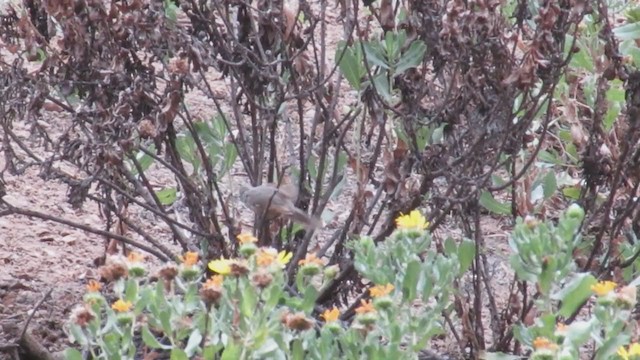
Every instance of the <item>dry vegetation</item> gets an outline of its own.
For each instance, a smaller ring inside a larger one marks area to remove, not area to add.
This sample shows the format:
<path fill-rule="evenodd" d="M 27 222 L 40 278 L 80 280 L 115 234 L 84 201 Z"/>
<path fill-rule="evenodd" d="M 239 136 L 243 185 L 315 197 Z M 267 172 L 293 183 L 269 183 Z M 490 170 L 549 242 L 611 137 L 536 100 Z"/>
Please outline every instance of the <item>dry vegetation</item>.
<path fill-rule="evenodd" d="M 604 1 L 439 1 L 410 0 L 348 1 L 180 1 L 29 0 L 3 9 L 0 21 L 0 117 L 3 158 L 0 162 L 0 274 L 1 352 L 25 351 L 25 333 L 55 352 L 68 345 L 61 328 L 88 279 L 99 279 L 105 256 L 136 247 L 159 262 L 175 260 L 185 251 L 198 251 L 207 260 L 237 254 L 236 235 L 254 229 L 261 245 L 272 245 L 295 253 L 287 271 L 293 281 L 299 260 L 312 251 L 341 272 L 318 296 L 317 309 L 341 306 L 348 322 L 368 286 L 354 268 L 348 241 L 368 234 L 379 244 L 396 229 L 395 218 L 417 208 L 428 214 L 436 251 L 444 252 L 446 238 L 474 240 L 477 251 L 468 275 L 454 282 L 454 305 L 443 314 L 446 334 L 436 341 L 439 350 L 474 359 L 486 351 L 525 353 L 513 333 L 513 324 L 531 322 L 538 290 L 509 270 L 507 239 L 517 217 L 531 215 L 556 221 L 560 210 L 575 201 L 587 210 L 582 228 L 585 244 L 573 255 L 580 269 L 600 278 L 624 282 L 625 271 L 635 268 L 639 221 L 640 147 L 640 76 L 631 57 L 625 60 L 613 30 L 621 5 Z M 265 221 L 242 206 L 237 192 L 241 183 L 268 183 L 297 185 L 297 206 L 323 219 L 325 225 L 314 233 L 280 219 Z M 36 314 L 27 329 L 30 309 Z M 636 254 L 621 260 L 625 250 Z"/>

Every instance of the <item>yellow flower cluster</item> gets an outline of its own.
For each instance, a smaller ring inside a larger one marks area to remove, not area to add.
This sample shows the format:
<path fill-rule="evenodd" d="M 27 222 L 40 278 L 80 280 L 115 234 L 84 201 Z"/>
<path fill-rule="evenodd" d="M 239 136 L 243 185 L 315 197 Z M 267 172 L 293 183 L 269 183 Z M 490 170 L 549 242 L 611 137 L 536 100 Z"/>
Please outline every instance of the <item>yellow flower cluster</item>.
<path fill-rule="evenodd" d="M 369 291 L 372 297 L 376 298 L 388 295 L 389 294 L 394 290 L 394 286 L 391 284 L 387 284 L 385 285 L 377 285 L 369 289 Z"/>
<path fill-rule="evenodd" d="M 622 359 L 627 360 L 631 359 L 634 356 L 640 356 L 640 344 L 638 343 L 632 343 L 628 348 L 622 347 L 618 349 L 617 353 Z"/>
<path fill-rule="evenodd" d="M 601 281 L 591 286 L 591 289 L 596 295 L 600 296 L 604 296 L 611 292 L 612 291 L 617 287 L 617 283 L 610 281 Z"/>
<path fill-rule="evenodd" d="M 361 300 L 361 305 L 354 310 L 358 314 L 375 313 L 376 311 L 371 300 Z"/>
<path fill-rule="evenodd" d="M 538 338 L 534 339 L 533 344 L 534 349 L 538 350 L 543 349 L 554 350 L 558 348 L 558 345 L 547 338 L 545 337 L 536 337 Z"/>
<path fill-rule="evenodd" d="M 116 311 L 117 312 L 125 312 L 130 311 L 133 305 L 130 301 L 124 301 L 121 299 L 118 300 L 112 304 L 112 309 Z"/>
<path fill-rule="evenodd" d="M 327 323 L 334 322 L 338 320 L 340 315 L 340 311 L 335 306 L 331 309 L 325 310 L 321 315 L 321 316 Z"/>
<path fill-rule="evenodd" d="M 197 252 L 186 252 L 184 256 L 180 257 L 182 261 L 185 266 L 192 266 L 196 264 L 197 264 L 199 257 Z"/>
<path fill-rule="evenodd" d="M 417 210 L 412 210 L 409 214 L 405 215 L 400 215 L 396 220 L 396 224 L 399 229 L 406 229 L 423 230 L 428 228 L 429 223 L 423 215 Z"/>
<path fill-rule="evenodd" d="M 238 234 L 237 238 L 240 244 L 244 244 L 255 243 L 257 242 L 257 238 L 254 236 L 248 233 L 243 233 L 239 235 Z"/>

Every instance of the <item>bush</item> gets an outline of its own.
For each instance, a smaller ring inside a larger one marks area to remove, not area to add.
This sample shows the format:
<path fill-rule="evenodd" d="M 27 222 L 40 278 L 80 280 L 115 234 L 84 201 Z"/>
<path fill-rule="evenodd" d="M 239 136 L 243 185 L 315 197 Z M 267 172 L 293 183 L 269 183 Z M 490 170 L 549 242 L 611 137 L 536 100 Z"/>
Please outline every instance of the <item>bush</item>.
<path fill-rule="evenodd" d="M 376 245 L 370 237 L 362 237 L 349 243 L 355 255 L 355 267 L 370 283 L 368 290 L 352 307 L 341 313 L 336 307 L 322 309 L 316 305 L 319 292 L 333 280 L 339 271 L 335 266 L 327 266 L 312 253 L 299 262 L 300 268 L 295 278 L 296 290 L 289 286 L 283 270 L 293 254 L 267 247 L 256 247 L 256 238 L 248 234 L 239 235 L 241 257 L 209 261 L 208 268 L 216 274 L 206 279 L 197 253 L 186 253 L 179 265 L 167 264 L 160 269 L 156 280 L 150 280 L 144 265 L 134 252 L 125 261 L 114 260 L 103 271 L 123 274 L 112 282 L 116 301 L 110 304 L 95 282 L 90 285 L 82 306 L 75 310 L 69 325 L 69 334 L 85 353 L 96 359 L 127 359 L 143 354 L 145 350 L 170 353 L 172 359 L 185 359 L 195 357 L 230 359 L 268 358 L 307 359 L 415 358 L 429 343 L 431 338 L 445 331 L 439 315 L 451 305 L 451 283 L 467 270 L 473 257 L 473 246 L 469 241 L 449 248 L 446 254 L 439 254 L 433 250 L 429 233 L 424 230 L 427 222 L 418 212 L 401 218 L 401 227 L 384 242 Z M 71 348 L 65 353 L 69 359 L 82 359 L 81 352 Z"/>

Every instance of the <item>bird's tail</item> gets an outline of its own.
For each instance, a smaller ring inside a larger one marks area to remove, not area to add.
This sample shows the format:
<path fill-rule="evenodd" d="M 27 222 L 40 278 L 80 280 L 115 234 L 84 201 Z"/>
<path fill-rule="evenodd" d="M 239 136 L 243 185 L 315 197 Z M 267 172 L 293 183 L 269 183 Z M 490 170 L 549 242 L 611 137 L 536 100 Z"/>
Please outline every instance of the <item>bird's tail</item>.
<path fill-rule="evenodd" d="M 314 230 L 318 228 L 323 224 L 320 218 L 314 216 L 310 216 L 301 209 L 295 208 L 291 215 L 292 220 L 301 224 L 308 230 Z"/>

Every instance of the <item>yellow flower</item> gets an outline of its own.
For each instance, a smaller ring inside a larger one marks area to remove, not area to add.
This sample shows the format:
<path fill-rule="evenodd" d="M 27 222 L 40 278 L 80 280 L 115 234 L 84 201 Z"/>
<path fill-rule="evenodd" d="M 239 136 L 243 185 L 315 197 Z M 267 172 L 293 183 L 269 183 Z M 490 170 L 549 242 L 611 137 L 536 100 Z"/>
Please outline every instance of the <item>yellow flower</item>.
<path fill-rule="evenodd" d="M 237 238 L 240 243 L 241 244 L 256 243 L 258 239 L 252 235 L 248 233 L 243 233 L 239 235 L 238 234 Z"/>
<path fill-rule="evenodd" d="M 361 300 L 361 306 L 355 309 L 356 313 L 359 314 L 371 313 L 376 312 L 376 311 L 371 300 L 365 301 L 366 300 Z"/>
<path fill-rule="evenodd" d="M 640 354 L 640 344 L 638 343 L 633 343 L 629 345 L 628 350 L 623 346 L 618 349 L 617 354 L 625 360 L 628 360 L 634 356 L 639 356 Z"/>
<path fill-rule="evenodd" d="M 620 346 L 617 352 L 617 354 L 624 360 L 629 360 L 629 354 L 627 350 L 626 350 L 624 346 Z"/>
<path fill-rule="evenodd" d="M 144 256 L 142 254 L 132 251 L 132 253 L 131 251 L 127 257 L 127 260 L 132 263 L 136 263 L 141 262 L 144 260 Z"/>
<path fill-rule="evenodd" d="M 186 252 L 184 256 L 181 259 L 184 265 L 188 266 L 192 266 L 196 264 L 198 261 L 199 257 L 197 252 Z"/>
<path fill-rule="evenodd" d="M 372 297 L 380 297 L 385 296 L 392 292 L 394 290 L 394 286 L 391 284 L 387 284 L 385 285 L 377 285 L 369 289 L 370 293 Z"/>
<path fill-rule="evenodd" d="M 277 258 L 277 262 L 283 267 L 290 261 L 293 255 L 291 252 L 287 252 L 283 250 L 284 251 L 279 252 Z"/>
<path fill-rule="evenodd" d="M 267 267 L 276 262 L 282 267 L 288 263 L 291 259 L 293 255 L 292 253 L 284 251 L 277 253 L 275 249 L 271 248 L 260 248 L 257 254 L 256 261 L 259 266 L 263 267 Z"/>
<path fill-rule="evenodd" d="M 98 281 L 94 280 L 90 280 L 86 287 L 88 292 L 96 292 L 100 291 L 102 286 L 101 285 Z"/>
<path fill-rule="evenodd" d="M 306 255 L 305 259 L 300 260 L 298 263 L 300 266 L 305 265 L 316 264 L 314 265 L 323 266 L 325 262 L 321 259 L 317 258 L 317 256 L 315 253 L 311 253 Z"/>
<path fill-rule="evenodd" d="M 132 303 L 128 301 L 123 301 L 121 298 L 114 303 L 112 305 L 112 309 L 118 312 L 125 312 L 129 311 L 132 307 Z"/>
<path fill-rule="evenodd" d="M 601 281 L 596 284 L 592 285 L 591 288 L 592 291 L 599 296 L 603 296 L 614 290 L 617 285 L 615 282 L 609 281 Z"/>
<path fill-rule="evenodd" d="M 554 350 L 552 349 L 557 349 L 558 345 L 552 342 L 548 339 L 544 337 L 537 337 L 533 342 L 533 346 L 535 350 L 542 349 L 549 349 Z"/>
<path fill-rule="evenodd" d="M 208 279 L 203 286 L 205 288 L 220 288 L 222 285 L 224 278 L 222 275 L 215 275 Z"/>
<path fill-rule="evenodd" d="M 260 248 L 256 256 L 256 262 L 258 266 L 265 267 L 269 266 L 276 260 L 277 254 L 275 249 L 271 248 Z"/>
<path fill-rule="evenodd" d="M 399 229 L 417 229 L 422 230 L 426 229 L 429 225 L 429 223 L 423 215 L 417 210 L 413 210 L 407 215 L 400 215 L 396 220 L 396 224 Z"/>
<path fill-rule="evenodd" d="M 229 259 L 220 258 L 222 259 L 214 260 L 210 261 L 208 264 L 209 269 L 219 274 L 224 275 L 228 275 L 231 271 L 231 265 L 233 261 Z"/>
<path fill-rule="evenodd" d="M 321 315 L 322 318 L 328 323 L 337 321 L 339 317 L 340 313 L 340 312 L 337 307 L 334 306 L 332 309 L 328 309 L 324 311 Z"/>

